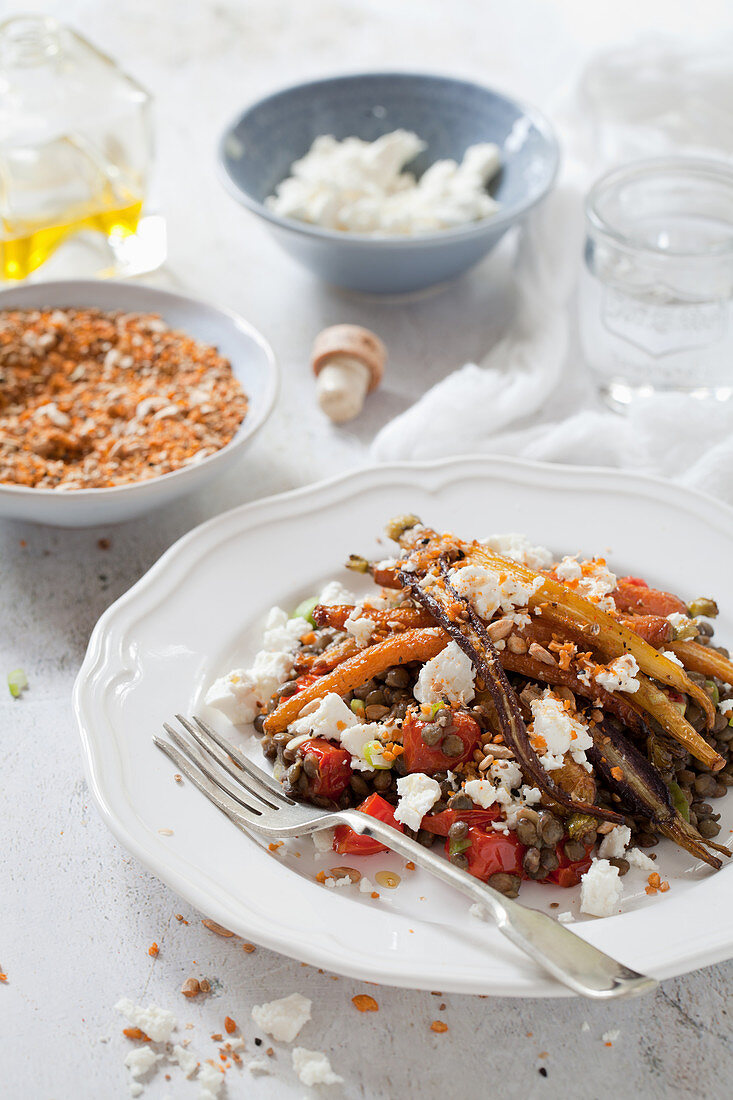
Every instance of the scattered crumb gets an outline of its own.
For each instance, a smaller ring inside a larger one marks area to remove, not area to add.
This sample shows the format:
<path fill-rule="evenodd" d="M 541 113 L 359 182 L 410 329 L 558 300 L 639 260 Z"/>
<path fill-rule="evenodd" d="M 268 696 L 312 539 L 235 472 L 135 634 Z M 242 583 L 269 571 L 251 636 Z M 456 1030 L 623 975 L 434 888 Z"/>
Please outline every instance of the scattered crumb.
<path fill-rule="evenodd" d="M 212 1033 L 211 1036 L 212 1041 L 217 1042 L 221 1042 L 223 1039 L 223 1033 Z"/>
<path fill-rule="evenodd" d="M 100 538 L 97 543 L 99 549 L 105 551 L 111 548 L 111 541 L 107 538 Z"/>
<path fill-rule="evenodd" d="M 541 1051 L 538 1055 L 539 1058 L 545 1058 L 549 1056 L 549 1052 L 545 1051 Z"/>
<path fill-rule="evenodd" d="M 201 992 L 208 993 L 211 991 L 211 987 L 210 983 L 207 979 L 203 978 L 199 981 Z"/>
<path fill-rule="evenodd" d="M 442 1021 L 438 1020 L 434 1020 L 430 1025 L 431 1030 L 436 1033 L 444 1033 L 448 1031 L 448 1025 Z"/>
<path fill-rule="evenodd" d="M 262 1058 L 254 1058 L 246 1064 L 246 1067 L 250 1073 L 256 1076 L 270 1074 L 271 1070 L 267 1062 Z"/>
<path fill-rule="evenodd" d="M 159 955 L 159 945 L 154 941 L 148 949 L 148 955 L 155 958 Z"/>
<path fill-rule="evenodd" d="M 158 831 L 159 834 L 165 836 L 174 836 L 174 831 L 169 828 L 160 828 Z"/>
<path fill-rule="evenodd" d="M 201 991 L 201 985 L 197 978 L 188 978 L 183 984 L 181 991 L 184 996 L 188 998 L 196 997 Z"/>
<path fill-rule="evenodd" d="M 177 1025 L 176 1017 L 170 1012 L 152 1004 L 146 1008 L 136 1005 L 128 998 L 123 998 L 115 1004 L 115 1009 L 123 1014 L 133 1026 L 137 1026 L 155 1042 L 168 1042 L 173 1031 Z"/>
<path fill-rule="evenodd" d="M 278 1041 L 292 1042 L 306 1022 L 311 1019 L 311 1011 L 312 1001 L 298 993 L 294 993 L 286 997 L 252 1007 L 252 1019 L 259 1028 Z"/>
<path fill-rule="evenodd" d="M 590 1026 L 588 1022 L 586 1021 L 585 1020 L 582 1024 L 581 1029 L 582 1032 L 587 1032 L 590 1030 Z"/>
<path fill-rule="evenodd" d="M 371 996 L 366 994 L 360 994 L 352 997 L 352 1004 L 361 1012 L 375 1012 L 379 1010 L 378 1002 Z"/>
<path fill-rule="evenodd" d="M 232 1034 L 237 1030 L 237 1025 L 235 1021 L 230 1017 L 226 1015 L 224 1023 L 225 1030 L 227 1034 Z"/>
<path fill-rule="evenodd" d="M 183 781 L 183 777 L 179 773 L 175 773 L 173 777 L 175 782 L 180 783 L 184 782 Z"/>
<path fill-rule="evenodd" d="M 249 954 L 253 953 L 256 949 L 254 944 L 250 943 L 243 943 L 242 948 L 245 953 Z"/>
<path fill-rule="evenodd" d="M 212 920 L 207 918 L 201 921 L 202 925 L 217 935 L 228 938 L 232 937 L 236 934 Z"/>
<path fill-rule="evenodd" d="M 140 1028 L 136 1027 L 123 1028 L 123 1035 L 132 1040 L 141 1040 L 147 1042 L 151 1042 L 150 1037 L 143 1032 Z"/>
<path fill-rule="evenodd" d="M 343 1078 L 335 1074 L 325 1053 L 310 1050 L 300 1047 L 295 1047 L 292 1052 L 293 1066 L 301 1082 L 308 1087 L 320 1085 L 343 1083 Z"/>
<path fill-rule="evenodd" d="M 405 869 L 411 871 L 415 869 L 415 865 L 413 861 L 408 861 L 405 865 Z"/>
<path fill-rule="evenodd" d="M 189 924 L 188 920 L 185 919 L 182 914 L 178 913 L 176 914 L 175 915 L 175 919 L 180 923 L 187 925 Z"/>
<path fill-rule="evenodd" d="M 620 1037 L 620 1032 L 617 1028 L 604 1033 L 602 1036 L 602 1041 L 607 1045 L 611 1045 Z"/>

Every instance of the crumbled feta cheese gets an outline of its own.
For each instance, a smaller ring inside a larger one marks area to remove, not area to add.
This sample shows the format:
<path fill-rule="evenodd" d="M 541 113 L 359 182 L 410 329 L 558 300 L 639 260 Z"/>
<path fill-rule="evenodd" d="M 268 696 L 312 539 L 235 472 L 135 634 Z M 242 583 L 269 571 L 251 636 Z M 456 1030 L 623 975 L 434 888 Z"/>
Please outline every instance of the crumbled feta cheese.
<path fill-rule="evenodd" d="M 356 596 L 338 581 L 330 581 L 325 586 L 318 599 L 319 604 L 325 606 L 350 605 L 355 605 L 357 602 Z"/>
<path fill-rule="evenodd" d="M 733 699 L 724 699 L 719 702 L 718 707 L 719 711 L 726 716 L 730 716 L 733 709 Z"/>
<path fill-rule="evenodd" d="M 263 1058 L 255 1058 L 246 1063 L 246 1067 L 253 1076 L 264 1075 L 269 1075 L 271 1072 L 271 1067 L 267 1060 Z"/>
<path fill-rule="evenodd" d="M 362 647 L 367 645 L 376 627 L 375 621 L 366 617 L 355 615 L 359 610 L 358 606 L 346 620 L 345 625 L 346 632 L 350 634 L 357 642 Z"/>
<path fill-rule="evenodd" d="M 562 581 L 579 580 L 582 576 L 582 569 L 577 555 L 573 556 L 565 556 L 554 568 L 554 572 L 558 579 Z"/>
<path fill-rule="evenodd" d="M 495 573 L 488 569 L 477 565 L 466 565 L 451 571 L 450 580 L 456 591 L 470 601 L 477 614 L 484 620 L 490 620 L 500 608 L 504 613 L 508 613 L 519 607 L 526 607 L 530 598 L 544 583 L 544 578 L 540 576 L 528 582 L 507 575 L 501 583 Z"/>
<path fill-rule="evenodd" d="M 629 827 L 621 825 L 617 825 L 603 837 L 598 850 L 600 857 L 606 859 L 623 857 L 630 842 L 631 836 L 631 831 Z"/>
<path fill-rule="evenodd" d="M 162 1059 L 162 1055 L 156 1053 L 149 1044 L 134 1049 L 129 1052 L 124 1059 L 124 1063 L 130 1074 L 135 1079 L 143 1076 Z"/>
<path fill-rule="evenodd" d="M 679 658 L 675 653 L 669 650 L 662 650 L 661 652 L 663 657 L 665 657 L 672 662 L 680 667 L 684 668 L 683 662 Z"/>
<path fill-rule="evenodd" d="M 198 1096 L 199 1100 L 216 1100 L 220 1095 L 221 1090 L 224 1083 L 224 1071 L 218 1067 L 208 1062 L 204 1062 L 201 1066 L 198 1077 L 199 1091 Z"/>
<path fill-rule="evenodd" d="M 612 1043 L 619 1039 L 620 1034 L 620 1030 L 614 1029 L 606 1032 L 602 1034 L 602 1041 L 605 1043 Z"/>
<path fill-rule="evenodd" d="M 300 616 L 289 620 L 286 611 L 274 606 L 269 612 L 266 621 L 262 648 L 249 669 L 234 669 L 225 676 L 217 679 L 208 690 L 205 697 L 206 704 L 219 710 L 234 724 L 249 724 L 264 707 L 278 686 L 289 677 L 293 669 L 293 652 L 297 647 L 301 636 L 311 629 L 310 624 Z"/>
<path fill-rule="evenodd" d="M 418 830 L 422 819 L 441 797 L 441 789 L 439 783 L 423 773 L 413 773 L 398 779 L 397 784 L 399 802 L 394 815 L 396 820 L 414 830 Z"/>
<path fill-rule="evenodd" d="M 565 911 L 557 914 L 557 919 L 560 923 L 567 924 L 572 923 L 573 919 L 573 913 L 569 911 Z"/>
<path fill-rule="evenodd" d="M 635 693 L 639 688 L 639 682 L 635 675 L 639 672 L 638 663 L 632 654 L 626 653 L 610 661 L 605 670 L 598 671 L 594 677 L 595 683 L 609 691 L 620 691 L 628 693 Z"/>
<path fill-rule="evenodd" d="M 178 1064 L 186 1078 L 191 1077 L 195 1072 L 199 1063 L 194 1053 L 179 1044 L 175 1044 L 169 1057 L 171 1061 Z"/>
<path fill-rule="evenodd" d="M 314 846 L 317 852 L 321 853 L 330 852 L 333 848 L 335 833 L 333 828 L 321 829 L 311 834 Z"/>
<path fill-rule="evenodd" d="M 290 652 L 297 647 L 301 637 L 312 630 L 311 624 L 304 618 L 299 616 L 290 618 L 284 610 L 278 607 L 273 607 L 268 614 L 265 625 L 262 649 L 269 652 Z"/>
<path fill-rule="evenodd" d="M 593 742 L 586 725 L 570 715 L 559 698 L 548 687 L 539 699 L 533 700 L 530 704 L 533 717 L 533 725 L 531 739 L 545 770 L 554 770 L 563 766 L 565 754 L 570 753 L 572 759 L 583 766 L 588 767 L 585 751 L 592 746 Z"/>
<path fill-rule="evenodd" d="M 511 790 L 519 786 L 522 782 L 523 776 L 520 768 L 516 762 L 512 760 L 496 760 L 490 766 L 488 770 L 490 776 L 495 780 L 497 784 Z"/>
<path fill-rule="evenodd" d="M 594 603 L 602 609 L 610 611 L 615 611 L 615 604 L 610 594 L 617 587 L 617 578 L 607 567 L 604 562 L 596 561 L 583 563 L 582 571 L 583 575 L 577 584 L 576 590 L 580 595 Z"/>
<path fill-rule="evenodd" d="M 341 877 L 337 877 L 329 876 L 325 878 L 324 883 L 325 887 L 332 889 L 345 887 L 351 884 L 351 880 L 349 876 L 345 875 Z"/>
<path fill-rule="evenodd" d="M 626 850 L 625 857 L 630 866 L 645 871 L 655 871 L 655 862 L 638 848 L 634 847 Z"/>
<path fill-rule="evenodd" d="M 481 808 L 486 809 L 493 805 L 497 802 L 497 789 L 492 783 L 485 779 L 475 779 L 465 783 L 463 790 L 473 803 Z"/>
<path fill-rule="evenodd" d="M 344 731 L 358 724 L 358 720 L 351 710 L 337 693 L 327 693 L 314 711 L 293 721 L 287 729 L 294 735 L 305 734 L 336 741 L 340 741 Z"/>
<path fill-rule="evenodd" d="M 352 769 L 359 771 L 372 771 L 373 767 L 379 765 L 388 766 L 388 762 L 377 752 L 372 752 L 372 764 L 367 760 L 364 752 L 366 745 L 372 742 L 381 740 L 385 730 L 384 726 L 376 722 L 368 723 L 357 723 L 341 733 L 341 745 L 350 753 L 352 758 L 351 763 Z"/>
<path fill-rule="evenodd" d="M 666 617 L 668 622 L 670 622 L 676 632 L 684 627 L 689 625 L 692 621 L 688 615 L 678 612 L 673 612 Z"/>
<path fill-rule="evenodd" d="M 172 1032 L 178 1024 L 174 1014 L 151 1003 L 147 1008 L 134 1004 L 130 998 L 122 998 L 115 1006 L 116 1010 L 123 1014 L 131 1025 L 137 1027 L 142 1031 L 154 1042 L 170 1042 Z"/>
<path fill-rule="evenodd" d="M 374 885 L 372 883 L 366 876 L 362 876 L 359 883 L 359 891 L 362 893 L 368 893 L 370 894 L 375 891 Z"/>
<path fill-rule="evenodd" d="M 507 557 L 536 571 L 548 568 L 552 565 L 553 555 L 545 547 L 532 545 L 526 535 L 517 533 L 493 535 L 479 541 L 482 545 L 486 546 L 502 556 Z"/>
<path fill-rule="evenodd" d="M 581 1027 L 581 1031 L 583 1032 L 587 1032 L 590 1030 L 590 1026 L 588 1022 L 584 1021 Z"/>
<path fill-rule="evenodd" d="M 293 1066 L 301 1082 L 308 1087 L 331 1084 L 342 1083 L 344 1078 L 335 1074 L 325 1053 L 310 1050 L 300 1047 L 295 1047 L 292 1052 Z"/>
<path fill-rule="evenodd" d="M 289 175 L 266 200 L 267 205 L 278 215 L 318 225 L 328 229 L 372 235 L 411 235 L 449 228 L 488 217 L 499 208 L 486 189 L 486 184 L 500 166 L 498 146 L 487 142 L 468 147 L 460 164 L 453 160 L 437 160 L 417 179 L 403 168 L 428 146 L 415 133 L 399 129 L 368 142 L 354 136 L 339 140 L 330 134 L 317 137 L 306 155 L 292 164 Z"/>
<path fill-rule="evenodd" d="M 623 884 L 619 876 L 619 869 L 611 864 L 605 859 L 595 859 L 581 880 L 581 911 L 590 915 L 601 917 L 610 916 L 618 912 L 623 894 Z"/>
<path fill-rule="evenodd" d="M 306 1022 L 311 1019 L 311 1001 L 297 992 L 286 997 L 252 1007 L 252 1019 L 259 1028 L 279 1041 L 292 1042 Z"/>
<path fill-rule="evenodd" d="M 469 908 L 469 915 L 478 920 L 486 921 L 488 917 L 488 912 L 485 906 L 477 902 L 471 904 Z"/>
<path fill-rule="evenodd" d="M 471 661 L 455 642 L 450 642 L 440 653 L 424 664 L 420 671 L 413 694 L 419 703 L 428 704 L 439 702 L 445 697 L 451 704 L 464 705 L 472 701 L 475 694 L 474 686 L 475 674 Z"/>

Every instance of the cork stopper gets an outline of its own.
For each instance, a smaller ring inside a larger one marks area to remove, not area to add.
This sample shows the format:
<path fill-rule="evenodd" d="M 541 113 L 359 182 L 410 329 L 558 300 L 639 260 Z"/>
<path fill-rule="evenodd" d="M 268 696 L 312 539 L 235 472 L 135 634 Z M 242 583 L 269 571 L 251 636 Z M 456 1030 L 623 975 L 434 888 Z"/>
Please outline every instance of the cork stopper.
<path fill-rule="evenodd" d="M 367 392 L 371 392 L 377 388 L 383 377 L 386 358 L 386 349 L 380 338 L 367 329 L 353 324 L 338 324 L 322 330 L 315 339 L 311 355 L 311 362 L 314 373 L 317 377 L 324 367 L 335 360 L 351 359 L 363 364 L 369 372 L 369 380 Z"/>

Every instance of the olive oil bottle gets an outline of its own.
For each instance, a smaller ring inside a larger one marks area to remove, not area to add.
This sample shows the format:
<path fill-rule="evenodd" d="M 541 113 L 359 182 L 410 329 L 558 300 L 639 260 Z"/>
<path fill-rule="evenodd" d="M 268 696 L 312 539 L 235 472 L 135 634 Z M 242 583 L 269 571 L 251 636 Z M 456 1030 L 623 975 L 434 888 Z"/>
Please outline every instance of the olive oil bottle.
<path fill-rule="evenodd" d="M 149 94 L 76 33 L 47 17 L 16 17 L 0 25 L 0 283 L 26 279 L 71 241 L 90 243 L 92 273 L 125 273 L 120 268 L 129 267 L 140 225 L 152 152 L 152 135 Z M 163 256 L 138 257 L 136 273 L 159 265 Z"/>

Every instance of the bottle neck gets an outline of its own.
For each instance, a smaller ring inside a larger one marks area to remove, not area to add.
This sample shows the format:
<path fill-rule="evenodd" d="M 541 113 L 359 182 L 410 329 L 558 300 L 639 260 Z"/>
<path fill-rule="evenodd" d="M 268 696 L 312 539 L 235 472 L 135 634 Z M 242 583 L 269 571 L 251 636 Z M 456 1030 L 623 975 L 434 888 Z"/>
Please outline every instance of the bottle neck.
<path fill-rule="evenodd" d="M 39 16 L 35 17 L 14 17 L 0 25 L 0 68 L 34 67 L 46 64 L 59 53 L 61 48 L 59 24 L 53 19 Z"/>

